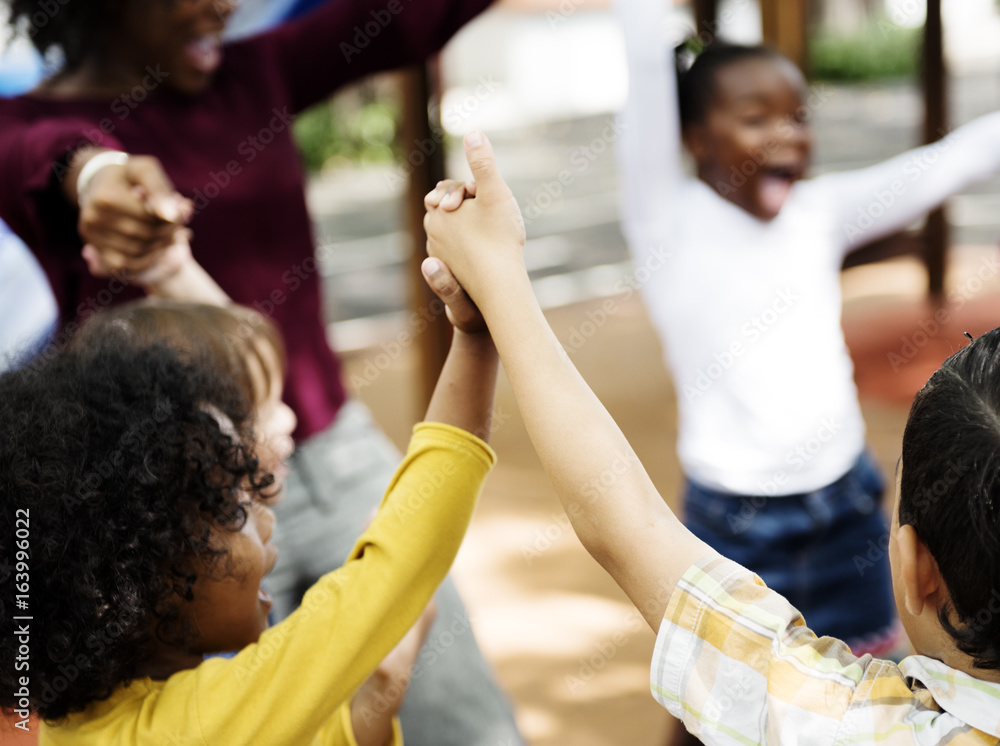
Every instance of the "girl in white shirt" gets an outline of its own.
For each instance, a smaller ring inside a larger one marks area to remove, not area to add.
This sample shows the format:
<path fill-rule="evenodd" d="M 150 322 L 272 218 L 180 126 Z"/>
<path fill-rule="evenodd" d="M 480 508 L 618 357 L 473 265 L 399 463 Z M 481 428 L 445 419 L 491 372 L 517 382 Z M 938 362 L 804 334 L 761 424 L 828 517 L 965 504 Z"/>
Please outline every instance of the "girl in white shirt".
<path fill-rule="evenodd" d="M 678 454 L 686 479 L 685 520 L 694 533 L 724 554 L 751 569 L 795 604 L 815 631 L 848 640 L 856 654 L 885 652 L 897 643 L 886 547 L 888 529 L 878 507 L 883 482 L 865 448 L 865 430 L 841 325 L 840 267 L 848 251 L 905 227 L 966 185 L 1000 170 L 1000 114 L 989 115 L 960 128 L 942 140 L 868 168 L 804 180 L 813 144 L 808 112 L 820 102 L 791 61 L 766 48 L 711 44 L 686 71 L 675 77 L 672 48 L 662 31 L 669 25 L 659 0 L 618 0 L 629 58 L 630 91 L 620 142 L 623 191 L 623 225 L 636 265 L 650 269 L 642 294 L 661 339 L 678 394 L 679 418 Z M 693 158 L 697 178 L 686 177 L 681 166 L 682 145 Z"/>

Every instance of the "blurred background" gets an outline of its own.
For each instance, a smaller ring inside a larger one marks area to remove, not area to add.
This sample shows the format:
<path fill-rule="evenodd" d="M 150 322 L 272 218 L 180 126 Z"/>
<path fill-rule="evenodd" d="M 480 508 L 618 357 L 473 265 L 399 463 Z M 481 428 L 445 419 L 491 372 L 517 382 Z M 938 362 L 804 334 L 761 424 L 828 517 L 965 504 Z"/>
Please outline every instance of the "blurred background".
<path fill-rule="evenodd" d="M 597 322 L 596 310 L 632 272 L 618 221 L 615 114 L 627 92 L 623 42 L 606 0 L 503 0 L 460 32 L 429 71 L 438 95 L 430 105 L 432 137 L 415 137 L 404 127 L 403 80 L 394 73 L 371 78 L 305 113 L 295 129 L 311 178 L 309 187 L 331 340 L 344 356 L 347 381 L 398 444 L 403 445 L 422 405 L 420 343 L 404 348 L 392 340 L 405 329 L 414 298 L 406 199 L 409 179 L 442 143 L 449 177 L 466 177 L 460 137 L 471 128 L 490 134 L 500 166 L 526 217 L 529 242 L 526 254 L 537 292 L 560 339 L 628 436 L 666 499 L 674 505 L 681 477 L 675 460 L 675 397 L 661 359 L 662 353 L 638 297 L 618 297 L 617 312 Z M 500 459 L 455 569 L 477 636 L 517 709 L 523 731 L 533 744 L 587 746 L 664 744 L 673 725 L 648 694 L 648 666 L 654 638 L 621 593 L 579 546 L 529 445 L 509 389 L 501 383 L 494 440 Z M 896 460 L 908 402 L 930 372 L 960 344 L 961 332 L 980 333 L 996 325 L 999 275 L 1000 179 L 992 179 L 950 200 L 943 295 L 929 297 L 927 271 L 921 257 L 903 249 L 883 251 L 883 259 L 844 270 L 844 327 L 855 362 L 871 443 L 889 474 Z M 805 66 L 821 102 L 813 111 L 816 140 L 814 173 L 865 166 L 921 143 L 925 101 L 920 76 L 926 7 L 923 0 L 812 0 L 807 7 Z M 948 126 L 952 127 L 1000 107 L 1000 6 L 997 0 L 941 0 Z M 55 316 L 43 278 L 17 240 L 0 232 L 0 313 L 23 322 L 19 338 L 50 331 Z M 0 96 L 33 87 L 46 67 L 23 41 L 0 39 Z M 303 11 L 316 0 L 244 0 L 231 25 L 232 35 L 253 33 Z M 762 7 L 756 0 L 725 0 L 717 7 L 725 39 L 752 43 L 762 39 Z M 936 335 L 916 335 L 944 297 L 950 298 L 953 321 Z M 694 29 L 694 8 L 679 2 L 674 11 Z M 30 309 L 10 299 L 32 286 Z M 569 169 L 572 183 L 558 185 L 555 174 Z"/>

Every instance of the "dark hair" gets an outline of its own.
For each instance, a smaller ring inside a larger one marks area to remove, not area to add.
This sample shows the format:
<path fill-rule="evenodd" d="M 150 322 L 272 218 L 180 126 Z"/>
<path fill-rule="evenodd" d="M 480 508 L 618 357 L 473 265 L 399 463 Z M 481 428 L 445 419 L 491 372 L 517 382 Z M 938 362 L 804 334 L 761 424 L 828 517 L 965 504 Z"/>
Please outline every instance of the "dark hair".
<path fill-rule="evenodd" d="M 113 2 L 109 0 L 54 0 L 45 3 L 38 0 L 9 0 L 8 24 L 15 30 L 23 30 L 44 58 L 53 49 L 61 50 L 64 62 L 63 71 L 76 69 L 92 51 L 100 47 L 113 22 L 112 15 Z"/>
<path fill-rule="evenodd" d="M 1000 328 L 983 335 L 948 359 L 914 398 L 903 436 L 899 516 L 900 525 L 911 525 L 935 558 L 952 602 L 939 611 L 941 623 L 960 651 L 972 657 L 975 668 L 1000 669 Z"/>
<path fill-rule="evenodd" d="M 699 51 L 689 41 L 675 48 L 679 113 L 682 131 L 692 125 L 702 123 L 716 94 L 716 78 L 718 71 L 729 65 L 755 58 L 785 59 L 780 53 L 766 46 L 751 46 L 737 45 L 715 40 Z M 696 54 L 692 63 L 684 64 L 691 54 Z"/>
<path fill-rule="evenodd" d="M 48 720 L 57 720 L 109 695 L 120 685 L 131 680 L 157 640 L 183 647 L 193 632 L 184 622 L 183 601 L 191 601 L 197 570 L 225 573 L 225 554 L 212 539 L 213 530 L 238 531 L 246 521 L 245 501 L 271 482 L 253 455 L 249 403 L 237 384 L 199 361 L 181 362 L 176 351 L 163 344 L 137 344 L 134 334 L 111 327 L 85 345 L 71 345 L 28 367 L 0 376 L 0 563 L 0 691 L 0 709 L 21 709 L 19 676 L 29 676 L 30 708 Z M 30 638 L 18 640 L 17 614 L 31 614 Z M 15 667 L 19 654 L 30 662 L 28 670 Z"/>

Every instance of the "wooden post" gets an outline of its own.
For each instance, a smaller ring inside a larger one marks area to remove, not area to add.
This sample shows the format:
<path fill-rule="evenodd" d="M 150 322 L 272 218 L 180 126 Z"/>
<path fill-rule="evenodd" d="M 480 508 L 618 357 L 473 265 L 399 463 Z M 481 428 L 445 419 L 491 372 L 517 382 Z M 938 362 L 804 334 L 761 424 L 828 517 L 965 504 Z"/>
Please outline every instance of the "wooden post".
<path fill-rule="evenodd" d="M 708 31 L 713 37 L 717 29 L 718 0 L 693 0 L 693 5 L 696 27 L 696 35 Z"/>
<path fill-rule="evenodd" d="M 406 198 L 406 218 L 411 247 L 410 273 L 412 294 L 412 310 L 423 317 L 438 305 L 436 297 L 427 286 L 420 271 L 420 265 L 426 254 L 426 237 L 423 227 L 424 214 L 423 197 L 444 177 L 445 169 L 444 136 L 438 115 L 430 116 L 428 104 L 433 95 L 432 78 L 427 64 L 400 72 L 403 97 L 403 118 L 400 134 L 402 158 L 413 167 L 409 180 Z M 417 417 L 421 417 L 429 401 L 450 345 L 451 327 L 444 314 L 440 312 L 417 337 L 419 355 L 416 404 L 418 408 Z"/>
<path fill-rule="evenodd" d="M 924 143 L 931 143 L 941 138 L 947 132 L 946 87 L 945 66 L 943 52 L 943 32 L 941 12 L 941 0 L 926 0 L 926 20 L 923 47 L 922 85 L 924 94 L 925 112 L 923 133 Z M 928 291 L 934 299 L 939 301 L 943 298 L 944 286 L 944 274 L 949 231 L 944 207 L 929 214 L 924 229 L 924 260 L 928 275 Z"/>
<path fill-rule="evenodd" d="M 806 0 L 760 0 L 762 31 L 764 43 L 778 50 L 792 61 L 802 70 L 807 70 L 807 39 L 808 17 Z"/>

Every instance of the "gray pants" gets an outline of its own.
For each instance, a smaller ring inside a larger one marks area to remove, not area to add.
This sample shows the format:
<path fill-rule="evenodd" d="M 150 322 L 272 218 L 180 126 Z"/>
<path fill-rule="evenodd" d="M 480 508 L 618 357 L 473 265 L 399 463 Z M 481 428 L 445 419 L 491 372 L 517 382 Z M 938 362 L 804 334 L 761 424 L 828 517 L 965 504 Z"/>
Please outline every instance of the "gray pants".
<path fill-rule="evenodd" d="M 279 560 L 267 580 L 277 619 L 285 618 L 296 607 L 303 593 L 322 575 L 342 565 L 353 544 L 371 518 L 402 456 L 377 426 L 367 408 L 358 401 L 348 401 L 330 427 L 299 445 L 291 461 L 283 499 L 276 508 L 275 540 L 280 550 Z M 523 743 L 509 707 L 476 643 L 465 608 L 449 577 L 436 594 L 437 616 L 414 669 L 412 682 L 400 714 L 406 746 L 518 746 Z"/>

